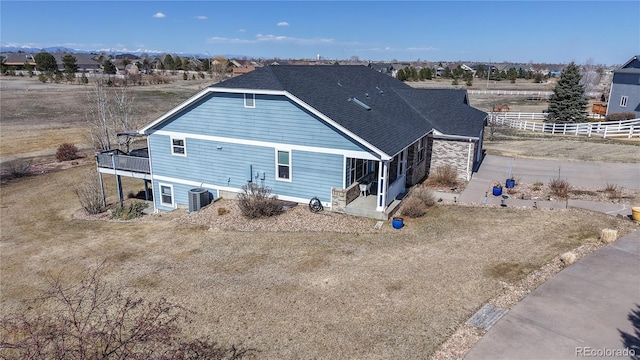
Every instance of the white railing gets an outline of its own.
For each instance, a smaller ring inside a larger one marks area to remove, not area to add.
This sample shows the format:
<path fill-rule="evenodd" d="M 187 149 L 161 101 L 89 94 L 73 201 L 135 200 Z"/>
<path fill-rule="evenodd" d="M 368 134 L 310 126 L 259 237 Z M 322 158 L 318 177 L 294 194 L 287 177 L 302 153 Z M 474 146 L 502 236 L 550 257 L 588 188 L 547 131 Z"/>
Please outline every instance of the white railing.
<path fill-rule="evenodd" d="M 548 97 L 553 94 L 553 91 L 534 91 L 512 90 L 471 90 L 467 90 L 467 94 L 480 95 L 515 95 L 522 96 L 543 97 Z"/>
<path fill-rule="evenodd" d="M 566 124 L 548 123 L 541 121 L 546 119 L 546 114 L 538 113 L 505 113 L 494 114 L 494 117 L 489 119 L 490 123 L 501 126 L 505 126 L 521 130 L 528 130 L 555 134 L 597 136 L 605 138 L 622 137 L 630 138 L 635 137 L 640 137 L 640 118 L 629 120 L 602 122 L 580 123 L 570 123 Z"/>

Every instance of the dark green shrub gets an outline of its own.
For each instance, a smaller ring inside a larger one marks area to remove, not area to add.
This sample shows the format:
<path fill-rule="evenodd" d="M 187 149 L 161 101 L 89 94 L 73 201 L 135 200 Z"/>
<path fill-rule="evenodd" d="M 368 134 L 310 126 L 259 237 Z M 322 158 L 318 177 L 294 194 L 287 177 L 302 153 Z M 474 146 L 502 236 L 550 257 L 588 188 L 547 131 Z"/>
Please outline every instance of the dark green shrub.
<path fill-rule="evenodd" d="M 116 218 L 124 220 L 128 220 L 143 216 L 143 211 L 148 207 L 148 203 L 142 202 L 137 201 L 132 203 L 128 206 L 123 207 L 114 209 L 112 213 L 112 218 Z"/>

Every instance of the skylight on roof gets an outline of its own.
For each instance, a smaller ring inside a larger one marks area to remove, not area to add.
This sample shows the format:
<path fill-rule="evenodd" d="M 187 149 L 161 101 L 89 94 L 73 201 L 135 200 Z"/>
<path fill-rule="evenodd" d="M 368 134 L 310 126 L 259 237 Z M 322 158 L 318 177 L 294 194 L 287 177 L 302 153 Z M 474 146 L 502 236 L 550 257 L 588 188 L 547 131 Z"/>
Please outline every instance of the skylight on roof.
<path fill-rule="evenodd" d="M 351 101 L 368 111 L 371 110 L 371 107 L 366 104 L 358 99 L 354 97 L 353 98 L 349 98 L 349 101 Z"/>

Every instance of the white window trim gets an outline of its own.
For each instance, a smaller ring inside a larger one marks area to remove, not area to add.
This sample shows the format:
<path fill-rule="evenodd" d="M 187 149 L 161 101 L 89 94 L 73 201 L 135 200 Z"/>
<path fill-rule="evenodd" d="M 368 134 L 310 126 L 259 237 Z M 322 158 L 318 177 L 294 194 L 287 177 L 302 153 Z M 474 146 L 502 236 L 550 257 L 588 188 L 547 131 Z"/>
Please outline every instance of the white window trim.
<path fill-rule="evenodd" d="M 622 107 L 626 108 L 627 106 L 628 100 L 628 96 L 621 96 L 620 105 L 620 107 Z"/>
<path fill-rule="evenodd" d="M 175 194 L 174 192 L 173 185 L 164 183 L 160 183 L 159 182 L 158 187 L 160 198 L 159 197 L 160 204 L 161 206 L 165 206 L 173 208 L 175 208 Z M 171 203 L 167 203 L 163 202 L 163 198 L 162 187 L 166 187 L 170 188 L 171 194 Z"/>
<path fill-rule="evenodd" d="M 275 179 L 278 181 L 288 182 L 292 182 L 292 175 L 293 171 L 292 157 L 292 153 L 291 149 L 276 148 L 275 151 Z M 289 178 L 280 178 L 279 175 L 279 161 L 278 153 L 279 151 L 286 152 L 289 154 Z"/>
<path fill-rule="evenodd" d="M 174 136 L 170 137 L 171 155 L 178 156 L 186 157 L 187 156 L 186 139 L 185 137 L 172 137 Z M 174 152 L 174 144 L 174 140 L 182 140 L 184 145 L 182 146 L 184 149 L 184 153 L 178 153 Z"/>
<path fill-rule="evenodd" d="M 255 108 L 256 106 L 255 99 L 255 95 L 254 93 L 248 94 L 250 93 L 245 93 L 244 96 L 244 107 L 247 108 Z M 247 100 L 249 96 L 251 97 L 252 101 L 252 105 L 248 105 L 247 102 Z"/>

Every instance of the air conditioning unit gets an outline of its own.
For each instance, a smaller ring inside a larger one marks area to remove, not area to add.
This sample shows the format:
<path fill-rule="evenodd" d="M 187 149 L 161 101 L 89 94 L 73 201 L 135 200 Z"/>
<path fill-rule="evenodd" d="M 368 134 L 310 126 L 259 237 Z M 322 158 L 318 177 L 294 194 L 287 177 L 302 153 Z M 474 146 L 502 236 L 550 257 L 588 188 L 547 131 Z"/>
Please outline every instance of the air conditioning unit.
<path fill-rule="evenodd" d="M 210 201 L 210 195 L 208 190 L 204 188 L 195 188 L 190 190 L 188 195 L 189 199 L 189 212 L 198 212 L 203 207 L 209 205 Z"/>

